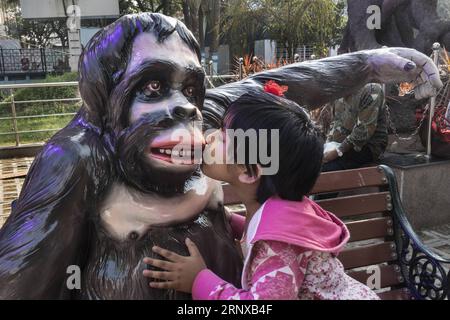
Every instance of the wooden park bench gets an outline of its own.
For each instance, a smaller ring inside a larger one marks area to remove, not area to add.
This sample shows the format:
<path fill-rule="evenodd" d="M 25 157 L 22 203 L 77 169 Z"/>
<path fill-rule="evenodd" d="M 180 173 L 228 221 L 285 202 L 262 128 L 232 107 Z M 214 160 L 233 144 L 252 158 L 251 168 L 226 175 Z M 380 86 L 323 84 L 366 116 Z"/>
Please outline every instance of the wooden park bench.
<path fill-rule="evenodd" d="M 333 172 L 322 173 L 313 189 L 311 195 L 339 192 L 336 198 L 317 201 L 323 208 L 333 213 L 345 222 L 350 232 L 351 238 L 345 249 L 338 256 L 350 276 L 367 285 L 368 278 L 379 272 L 380 277 L 379 288 L 374 288 L 381 298 L 386 300 L 429 299 L 437 300 L 450 298 L 450 273 L 444 269 L 443 265 L 450 266 L 450 260 L 446 260 L 434 253 L 423 244 L 410 225 L 400 200 L 394 173 L 389 167 L 382 165 L 375 167 Z M 239 199 L 233 192 L 229 185 L 224 185 L 225 205 L 234 212 L 245 214 L 245 208 L 239 208 Z"/>

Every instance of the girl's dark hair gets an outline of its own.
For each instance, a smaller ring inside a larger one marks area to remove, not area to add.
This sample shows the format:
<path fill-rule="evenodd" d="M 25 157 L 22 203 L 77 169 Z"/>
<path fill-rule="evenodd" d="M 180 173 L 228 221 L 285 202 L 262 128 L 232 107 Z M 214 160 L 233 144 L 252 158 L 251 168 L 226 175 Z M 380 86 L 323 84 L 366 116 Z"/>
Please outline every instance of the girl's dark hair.
<path fill-rule="evenodd" d="M 271 151 L 270 129 L 279 129 L 279 155 L 270 155 L 270 157 L 279 156 L 279 171 L 273 175 L 262 175 L 257 194 L 258 202 L 262 203 L 272 196 L 277 195 L 283 199 L 295 201 L 299 201 L 311 191 L 321 171 L 323 152 L 323 141 L 320 132 L 304 109 L 292 101 L 268 93 L 255 91 L 244 95 L 231 104 L 224 116 L 223 125 L 226 129 L 241 129 L 245 131 L 251 129 L 258 130 L 267 129 L 269 133 L 267 150 Z M 247 170 L 252 176 L 256 169 L 256 164 L 245 163 Z M 247 154 L 249 149 L 247 144 L 245 148 Z M 258 141 L 259 147 L 259 134 Z"/>

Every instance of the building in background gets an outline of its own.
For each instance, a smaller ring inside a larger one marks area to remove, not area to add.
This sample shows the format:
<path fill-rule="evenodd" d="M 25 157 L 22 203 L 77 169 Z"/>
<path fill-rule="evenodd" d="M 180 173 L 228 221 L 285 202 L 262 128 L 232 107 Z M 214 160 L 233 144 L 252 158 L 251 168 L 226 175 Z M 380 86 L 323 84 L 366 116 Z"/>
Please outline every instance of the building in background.
<path fill-rule="evenodd" d="M 79 58 L 82 48 L 92 36 L 102 27 L 108 24 L 119 17 L 119 0 L 43 0 L 38 1 L 34 0 L 20 0 L 21 12 L 24 19 L 46 20 L 66 18 L 68 29 L 68 41 L 69 63 L 71 71 L 77 71 Z"/>

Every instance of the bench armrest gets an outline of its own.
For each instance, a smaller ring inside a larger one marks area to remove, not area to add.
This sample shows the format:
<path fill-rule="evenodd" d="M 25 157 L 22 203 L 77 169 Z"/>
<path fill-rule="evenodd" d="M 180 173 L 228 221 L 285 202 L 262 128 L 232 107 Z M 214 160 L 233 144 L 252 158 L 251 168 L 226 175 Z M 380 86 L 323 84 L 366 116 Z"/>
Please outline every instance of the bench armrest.
<path fill-rule="evenodd" d="M 396 179 L 394 173 L 391 168 L 381 165 L 380 167 L 385 174 L 389 184 L 389 189 L 392 199 L 392 209 L 394 224 L 394 234 L 396 245 L 396 249 L 402 275 L 410 291 L 412 297 L 416 299 L 424 299 L 441 300 L 446 298 L 450 298 L 449 286 L 450 282 L 450 272 L 444 269 L 443 265 L 450 267 L 450 259 L 445 259 L 428 248 L 421 240 L 414 231 L 407 218 L 406 212 L 403 207 L 398 192 Z"/>

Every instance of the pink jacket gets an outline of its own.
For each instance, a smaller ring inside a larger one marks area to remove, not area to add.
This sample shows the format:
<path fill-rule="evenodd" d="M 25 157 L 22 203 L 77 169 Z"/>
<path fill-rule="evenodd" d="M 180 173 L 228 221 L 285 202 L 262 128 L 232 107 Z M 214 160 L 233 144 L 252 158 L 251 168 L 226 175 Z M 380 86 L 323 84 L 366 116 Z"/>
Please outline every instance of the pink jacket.
<path fill-rule="evenodd" d="M 349 238 L 349 233 L 344 223 L 331 213 L 326 211 L 313 201 L 306 197 L 301 202 L 283 200 L 277 197 L 272 197 L 265 202 L 255 214 L 250 221 L 243 245 L 245 259 L 242 277 L 242 289 L 235 288 L 207 269 L 200 272 L 194 281 L 192 293 L 194 299 L 294 299 L 302 298 L 321 299 L 344 299 L 361 298 L 376 299 L 377 297 L 370 289 L 357 282 L 346 275 L 341 263 L 334 257 L 342 250 Z M 231 224 L 237 236 L 242 229 L 245 221 L 243 217 L 233 216 Z"/>

